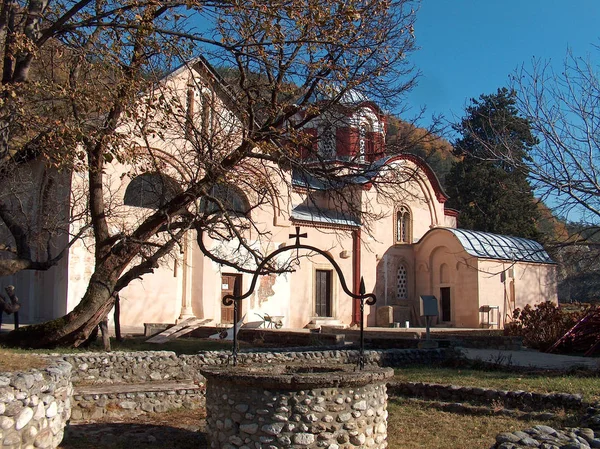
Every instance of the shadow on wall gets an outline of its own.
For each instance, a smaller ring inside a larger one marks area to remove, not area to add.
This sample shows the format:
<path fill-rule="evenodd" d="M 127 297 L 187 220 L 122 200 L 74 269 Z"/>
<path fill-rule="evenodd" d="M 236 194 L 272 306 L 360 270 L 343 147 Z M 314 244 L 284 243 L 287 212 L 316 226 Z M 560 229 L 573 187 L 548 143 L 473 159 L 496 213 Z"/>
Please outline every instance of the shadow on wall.
<path fill-rule="evenodd" d="M 424 322 L 419 315 L 419 305 L 416 293 L 414 250 L 412 245 L 397 245 L 389 248 L 379 259 L 377 265 L 374 292 L 377 296 L 376 310 L 371 310 L 369 326 L 389 327 L 393 323 L 399 323 L 403 327 L 408 320 L 410 326 L 424 326 Z M 391 320 L 386 310 L 380 310 L 384 307 L 392 307 Z"/>

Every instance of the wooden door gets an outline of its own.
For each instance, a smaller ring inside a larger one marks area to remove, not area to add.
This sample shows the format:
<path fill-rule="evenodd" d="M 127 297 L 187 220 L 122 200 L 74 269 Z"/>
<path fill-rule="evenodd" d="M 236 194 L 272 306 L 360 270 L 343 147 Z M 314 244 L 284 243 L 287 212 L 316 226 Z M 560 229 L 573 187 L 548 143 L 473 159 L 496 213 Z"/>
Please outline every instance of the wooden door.
<path fill-rule="evenodd" d="M 223 274 L 222 277 L 221 300 L 222 300 L 225 295 L 231 294 L 240 295 L 241 291 L 242 275 L 240 274 Z M 229 306 L 225 306 L 221 301 L 221 323 L 224 324 L 233 324 L 234 320 L 234 310 L 233 305 Z M 238 280 L 236 285 L 236 279 Z"/>
<path fill-rule="evenodd" d="M 451 322 L 451 294 L 450 287 L 443 287 L 440 289 L 441 297 L 441 322 Z"/>
<path fill-rule="evenodd" d="M 315 315 L 321 317 L 332 317 L 332 270 L 316 270 L 316 286 L 315 309 Z"/>

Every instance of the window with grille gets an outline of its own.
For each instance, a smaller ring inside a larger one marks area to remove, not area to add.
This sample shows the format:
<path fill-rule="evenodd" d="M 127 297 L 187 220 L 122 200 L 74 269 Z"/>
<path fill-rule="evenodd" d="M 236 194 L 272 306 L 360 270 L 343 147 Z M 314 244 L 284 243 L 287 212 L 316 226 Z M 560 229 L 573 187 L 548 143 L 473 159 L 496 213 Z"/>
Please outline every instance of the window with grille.
<path fill-rule="evenodd" d="M 362 124 L 359 129 L 359 152 L 358 157 L 359 161 L 364 162 L 365 158 L 366 150 L 367 128 L 366 124 Z"/>
<path fill-rule="evenodd" d="M 402 264 L 398 269 L 397 278 L 397 300 L 404 300 L 408 299 L 408 286 L 407 271 L 406 266 Z"/>
<path fill-rule="evenodd" d="M 335 129 L 332 127 L 328 127 L 321 130 L 321 134 L 319 140 L 319 153 L 322 158 L 327 159 L 334 159 L 336 155 L 336 138 Z"/>
<path fill-rule="evenodd" d="M 396 228 L 395 232 L 396 236 L 396 243 L 410 243 L 411 235 L 411 220 L 410 211 L 404 205 L 397 210 L 396 215 Z"/>

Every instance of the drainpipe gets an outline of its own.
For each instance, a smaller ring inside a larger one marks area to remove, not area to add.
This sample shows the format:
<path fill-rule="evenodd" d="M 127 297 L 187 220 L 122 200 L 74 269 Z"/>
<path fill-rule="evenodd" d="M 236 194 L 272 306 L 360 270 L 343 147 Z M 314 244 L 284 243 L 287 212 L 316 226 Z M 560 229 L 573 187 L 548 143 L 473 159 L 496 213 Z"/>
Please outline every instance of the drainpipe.
<path fill-rule="evenodd" d="M 352 247 L 352 290 L 354 294 L 359 294 L 360 290 L 361 266 L 361 229 L 352 230 L 352 240 L 353 238 Z M 352 321 L 351 325 L 360 325 L 360 299 L 353 299 L 352 316 Z"/>

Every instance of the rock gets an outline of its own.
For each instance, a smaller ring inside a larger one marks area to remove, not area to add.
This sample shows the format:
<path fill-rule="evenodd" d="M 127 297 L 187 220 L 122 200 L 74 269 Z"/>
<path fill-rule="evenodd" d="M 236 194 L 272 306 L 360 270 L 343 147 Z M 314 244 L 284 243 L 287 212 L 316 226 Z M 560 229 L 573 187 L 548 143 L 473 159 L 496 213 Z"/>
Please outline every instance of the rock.
<path fill-rule="evenodd" d="M 533 429 L 542 434 L 554 435 L 558 432 L 555 429 L 549 426 L 543 425 L 537 425 L 533 427 Z"/>
<path fill-rule="evenodd" d="M 293 436 L 293 443 L 302 446 L 307 446 L 313 444 L 315 437 L 316 436 L 310 433 L 298 433 Z"/>
<path fill-rule="evenodd" d="M 118 404 L 120 408 L 131 410 L 135 409 L 137 405 L 137 403 L 132 401 L 123 401 Z"/>
<path fill-rule="evenodd" d="M 7 430 L 13 427 L 15 422 L 14 419 L 10 418 L 6 416 L 0 416 L 0 428 L 4 430 Z"/>
<path fill-rule="evenodd" d="M 40 431 L 37 436 L 34 444 L 36 448 L 47 448 L 52 447 L 53 441 L 53 435 L 50 428 L 46 428 Z"/>
<path fill-rule="evenodd" d="M 284 426 L 284 423 L 278 423 L 273 423 L 262 426 L 261 430 L 266 434 L 276 436 L 280 434 Z"/>
<path fill-rule="evenodd" d="M 46 417 L 49 418 L 53 418 L 57 413 L 58 407 L 56 402 L 52 402 L 46 411 Z"/>
<path fill-rule="evenodd" d="M 17 431 L 22 429 L 23 428 L 30 422 L 33 417 L 34 413 L 33 409 L 29 408 L 30 407 L 25 407 L 19 414 L 16 419 L 15 424 L 15 428 Z"/>
<path fill-rule="evenodd" d="M 242 432 L 252 435 L 256 434 L 258 430 L 258 424 L 254 423 L 250 424 L 244 424 L 240 425 L 239 430 Z"/>

